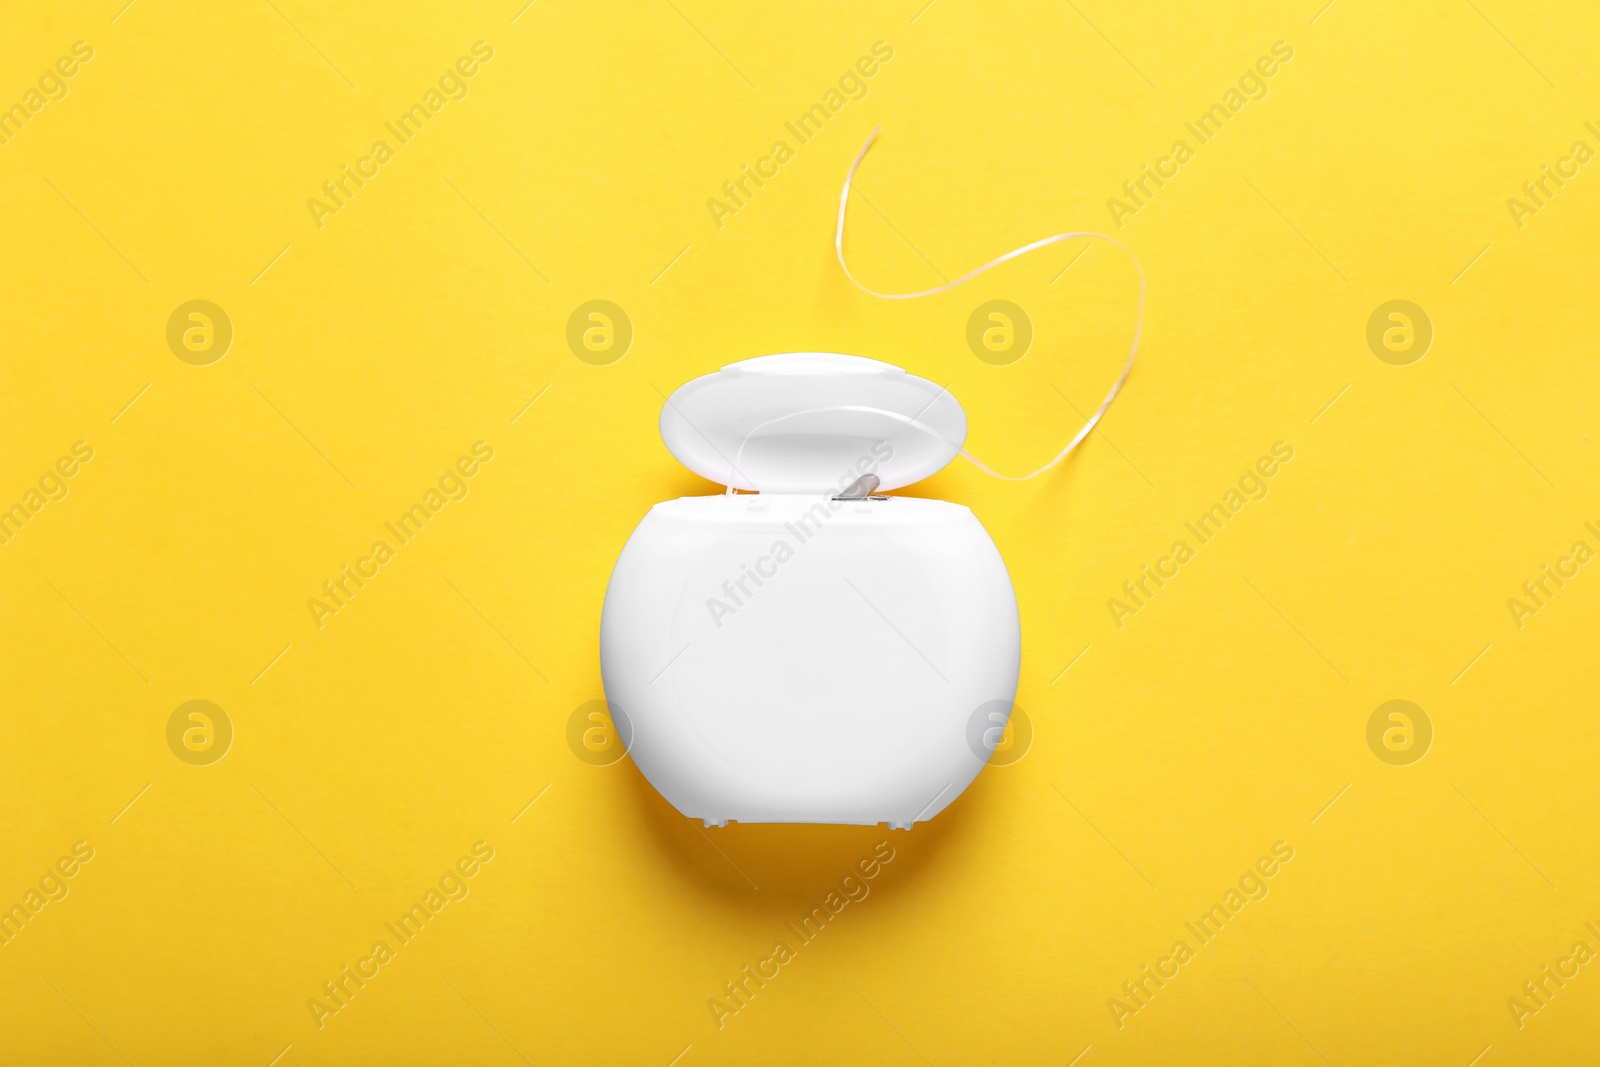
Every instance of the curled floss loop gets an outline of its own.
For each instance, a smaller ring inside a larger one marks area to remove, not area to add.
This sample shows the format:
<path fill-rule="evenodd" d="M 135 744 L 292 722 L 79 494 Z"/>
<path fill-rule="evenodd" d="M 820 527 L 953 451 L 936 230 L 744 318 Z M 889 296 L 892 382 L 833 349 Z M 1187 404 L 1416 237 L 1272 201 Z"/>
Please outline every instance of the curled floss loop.
<path fill-rule="evenodd" d="M 1080 231 L 1064 232 L 1040 239 L 1005 253 L 954 280 L 932 288 L 908 293 L 882 293 L 867 287 L 855 277 L 848 266 L 843 247 L 845 223 L 852 182 L 867 153 L 882 129 L 880 125 L 873 129 L 850 167 L 842 187 L 837 218 L 835 241 L 836 256 L 845 275 L 858 289 L 874 297 L 893 300 L 909 300 L 935 295 L 948 291 L 1002 264 L 1036 250 L 1065 241 L 1080 238 L 1096 239 L 1116 246 L 1129 256 L 1139 276 L 1139 297 L 1136 324 L 1126 362 L 1104 399 L 1078 432 L 1055 457 L 1041 467 L 1026 475 L 1010 476 L 995 471 L 963 447 L 960 454 L 984 473 L 1006 481 L 1025 481 L 1047 472 L 1059 464 L 1095 427 L 1120 392 L 1133 367 L 1141 339 L 1146 295 L 1146 280 L 1140 261 L 1130 248 L 1114 237 L 1096 232 Z"/>

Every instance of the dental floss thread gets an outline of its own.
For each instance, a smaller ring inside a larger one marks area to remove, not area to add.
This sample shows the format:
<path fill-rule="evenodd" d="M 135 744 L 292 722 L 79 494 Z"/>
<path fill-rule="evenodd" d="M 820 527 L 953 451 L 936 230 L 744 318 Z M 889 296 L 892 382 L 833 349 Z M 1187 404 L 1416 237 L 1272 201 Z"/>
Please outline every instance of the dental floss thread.
<path fill-rule="evenodd" d="M 1023 476 L 1009 476 L 995 471 L 963 447 L 960 454 L 986 474 L 1007 481 L 1027 481 L 1054 468 L 1093 430 L 1120 392 L 1133 367 L 1141 339 L 1146 295 L 1146 279 L 1140 262 L 1131 249 L 1115 238 L 1098 232 L 1074 231 L 1056 234 L 1030 243 L 1008 252 L 945 284 L 921 291 L 895 294 L 878 292 L 862 284 L 850 271 L 843 250 L 844 231 L 850 191 L 854 177 L 882 128 L 878 126 L 872 130 L 848 171 L 841 191 L 835 237 L 836 256 L 845 275 L 857 288 L 875 297 L 892 300 L 907 300 L 940 294 L 955 288 L 995 267 L 1035 250 L 1075 238 L 1092 238 L 1113 244 L 1125 252 L 1133 262 L 1139 277 L 1139 296 L 1137 320 L 1129 353 L 1121 372 L 1102 402 L 1079 431 L 1055 457 L 1037 470 Z"/>

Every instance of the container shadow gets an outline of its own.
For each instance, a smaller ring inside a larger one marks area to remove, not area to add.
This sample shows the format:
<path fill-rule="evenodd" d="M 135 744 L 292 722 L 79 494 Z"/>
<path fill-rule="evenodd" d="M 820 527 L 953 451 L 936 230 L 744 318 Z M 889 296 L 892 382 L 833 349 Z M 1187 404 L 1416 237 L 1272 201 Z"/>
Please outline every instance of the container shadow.
<path fill-rule="evenodd" d="M 846 876 L 865 881 L 866 871 L 893 870 L 895 883 L 914 878 L 941 854 L 978 829 L 981 813 L 974 818 L 975 805 L 963 802 L 982 787 L 984 774 L 937 817 L 908 831 L 890 831 L 886 825 L 868 826 L 821 824 L 738 824 L 708 828 L 680 813 L 660 795 L 629 760 L 628 773 L 637 810 L 652 832 L 642 836 L 653 842 L 663 868 L 671 871 L 683 887 L 700 895 L 709 905 L 744 916 L 765 916 L 775 920 L 798 919 L 832 890 L 847 896 Z"/>

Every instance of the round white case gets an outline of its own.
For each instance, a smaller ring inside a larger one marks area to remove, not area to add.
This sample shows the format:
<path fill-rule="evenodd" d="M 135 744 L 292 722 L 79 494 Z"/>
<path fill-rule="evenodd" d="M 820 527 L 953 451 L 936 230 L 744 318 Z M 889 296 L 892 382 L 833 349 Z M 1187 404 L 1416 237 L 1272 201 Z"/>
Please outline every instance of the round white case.
<path fill-rule="evenodd" d="M 938 471 L 958 453 L 965 436 L 965 415 L 950 393 L 887 363 L 830 353 L 792 353 L 742 361 L 684 385 L 664 405 L 660 427 L 670 451 L 691 470 L 748 493 L 683 498 L 654 506 L 625 545 L 608 585 L 601 626 L 601 664 L 608 704 L 630 754 L 646 778 L 681 812 L 716 826 L 732 821 L 910 825 L 933 817 L 965 789 L 988 759 L 1014 699 L 1020 663 L 1019 619 L 1008 572 L 989 534 L 965 506 L 935 500 L 881 496 L 869 490 L 898 488 Z"/>

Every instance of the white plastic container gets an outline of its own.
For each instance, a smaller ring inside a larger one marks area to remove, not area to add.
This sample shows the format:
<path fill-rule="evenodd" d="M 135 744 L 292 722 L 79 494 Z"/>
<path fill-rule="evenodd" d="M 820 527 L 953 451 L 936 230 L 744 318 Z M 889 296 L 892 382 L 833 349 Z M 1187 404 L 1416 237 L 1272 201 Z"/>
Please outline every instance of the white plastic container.
<path fill-rule="evenodd" d="M 624 547 L 607 589 L 601 627 L 601 663 L 607 699 L 632 758 L 646 778 L 681 812 L 715 826 L 732 821 L 911 825 L 941 812 L 977 775 L 999 735 L 991 713 L 1014 700 L 1020 661 L 1019 619 L 1008 572 L 989 534 L 965 506 L 939 501 L 865 494 L 907 485 L 941 469 L 958 453 L 966 434 L 965 414 L 950 393 L 887 363 L 830 353 L 790 353 L 743 361 L 683 385 L 662 408 L 661 433 L 670 451 L 696 473 L 749 493 L 683 498 L 652 507 Z"/>

